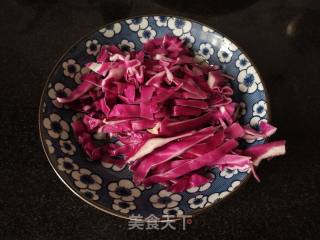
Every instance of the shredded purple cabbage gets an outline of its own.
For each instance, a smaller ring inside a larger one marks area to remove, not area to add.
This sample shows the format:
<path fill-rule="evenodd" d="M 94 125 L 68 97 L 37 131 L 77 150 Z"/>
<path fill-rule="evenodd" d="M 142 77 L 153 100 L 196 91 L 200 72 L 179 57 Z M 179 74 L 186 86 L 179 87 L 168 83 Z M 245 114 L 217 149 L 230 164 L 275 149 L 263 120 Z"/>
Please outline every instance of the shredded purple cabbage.
<path fill-rule="evenodd" d="M 118 166 L 128 164 L 136 184 L 143 184 L 147 186 L 158 183 L 163 185 L 173 192 L 181 192 L 193 187 L 199 186 L 213 180 L 208 174 L 211 168 L 216 167 L 222 170 L 227 169 L 252 169 L 255 175 L 254 169 L 262 160 L 285 154 L 285 141 L 279 141 L 253 146 L 243 150 L 239 148 L 239 140 L 259 140 L 264 139 L 274 134 L 277 129 L 265 121 L 261 121 L 256 130 L 247 125 L 243 126 L 237 121 L 240 106 L 232 100 L 233 91 L 230 82 L 232 78 L 223 73 L 217 65 L 196 64 L 191 53 L 182 40 L 174 36 L 166 36 L 145 42 L 143 51 L 124 52 L 114 45 L 103 45 L 95 61 L 85 64 L 92 72 L 82 75 L 82 83 L 66 97 L 56 98 L 61 103 L 68 104 L 71 108 L 84 114 L 83 118 L 72 124 L 74 134 L 91 160 L 113 163 Z M 98 142 L 93 138 L 94 134 L 106 135 L 106 142 Z M 117 142 L 109 142 L 116 138 Z"/>

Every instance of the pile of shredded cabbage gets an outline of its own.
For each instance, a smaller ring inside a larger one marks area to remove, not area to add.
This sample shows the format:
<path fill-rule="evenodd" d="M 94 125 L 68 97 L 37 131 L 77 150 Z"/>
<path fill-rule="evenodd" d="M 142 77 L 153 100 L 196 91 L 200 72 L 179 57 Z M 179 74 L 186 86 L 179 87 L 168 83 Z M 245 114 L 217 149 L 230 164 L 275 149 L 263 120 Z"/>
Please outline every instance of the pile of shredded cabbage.
<path fill-rule="evenodd" d="M 90 159 L 111 163 L 121 166 L 127 164 L 133 175 L 134 183 L 149 186 L 156 183 L 166 186 L 169 191 L 180 192 L 192 187 L 198 186 L 212 180 L 212 175 L 208 174 L 211 168 L 216 167 L 222 170 L 227 169 L 254 169 L 262 159 L 268 159 L 285 153 L 285 141 L 277 141 L 253 146 L 243 150 L 239 148 L 239 139 L 255 140 L 268 137 L 275 132 L 276 128 L 264 121 L 259 122 L 258 130 L 247 125 L 243 126 L 238 123 L 239 104 L 232 100 L 233 91 L 230 85 L 231 78 L 226 75 L 215 65 L 201 65 L 196 63 L 192 54 L 179 38 L 166 35 L 162 38 L 151 40 L 144 44 L 143 50 L 130 52 L 124 51 L 113 45 L 104 45 L 95 61 L 85 64 L 92 72 L 82 75 L 82 82 L 68 97 L 56 99 L 61 103 L 67 104 L 71 108 L 84 114 L 82 119 L 72 123 L 73 132 L 86 153 Z M 99 136 L 105 141 L 97 141 L 94 136 Z M 116 143 L 109 142 L 116 138 Z"/>

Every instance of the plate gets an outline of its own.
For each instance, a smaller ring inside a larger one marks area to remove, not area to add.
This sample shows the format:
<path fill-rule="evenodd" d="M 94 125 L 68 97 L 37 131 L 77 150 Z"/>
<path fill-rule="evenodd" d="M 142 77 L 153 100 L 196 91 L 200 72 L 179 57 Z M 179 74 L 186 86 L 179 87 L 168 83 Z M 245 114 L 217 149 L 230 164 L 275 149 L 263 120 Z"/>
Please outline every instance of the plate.
<path fill-rule="evenodd" d="M 142 48 L 143 43 L 150 39 L 170 34 L 185 40 L 186 44 L 194 51 L 196 59 L 220 65 L 223 71 L 234 78 L 232 85 L 235 93 L 234 100 L 240 103 L 241 112 L 239 121 L 243 124 L 249 124 L 254 127 L 262 120 L 268 120 L 266 95 L 261 78 L 256 68 L 245 53 L 231 40 L 217 30 L 193 20 L 174 16 L 141 16 L 111 23 L 86 36 L 72 46 L 62 57 L 53 69 L 43 90 L 39 112 L 39 127 L 42 144 L 46 155 L 55 172 L 70 190 L 87 203 L 105 212 L 124 218 L 131 218 L 135 216 L 145 219 L 151 218 L 162 219 L 164 215 L 174 215 L 173 219 L 177 219 L 182 215 L 194 215 L 211 207 L 238 189 L 251 175 L 250 170 L 225 170 L 221 172 L 217 169 L 211 169 L 215 180 L 200 187 L 193 188 L 183 193 L 172 193 L 165 190 L 160 184 L 149 188 L 134 185 L 131 178 L 131 174 L 127 168 L 120 168 L 115 165 L 89 161 L 73 135 L 70 124 L 79 118 L 80 114 L 71 110 L 57 102 L 56 97 L 68 95 L 81 81 L 79 77 L 89 71 L 84 65 L 88 62 L 93 61 L 103 44 L 114 44 L 123 49 L 137 50 Z M 263 140 L 252 142 L 244 142 L 243 145 L 261 144 Z"/>

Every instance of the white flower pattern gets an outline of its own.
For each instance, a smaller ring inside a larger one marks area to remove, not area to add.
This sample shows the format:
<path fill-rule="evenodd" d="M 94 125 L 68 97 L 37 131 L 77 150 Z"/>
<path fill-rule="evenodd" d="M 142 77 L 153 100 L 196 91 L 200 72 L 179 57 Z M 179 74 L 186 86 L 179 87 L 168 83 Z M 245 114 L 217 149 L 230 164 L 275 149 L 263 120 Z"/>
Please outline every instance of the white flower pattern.
<path fill-rule="evenodd" d="M 237 79 L 239 84 L 238 87 L 241 92 L 247 93 L 251 93 L 255 92 L 260 84 L 261 84 L 262 87 L 261 81 L 253 66 L 251 66 L 246 69 L 239 72 Z"/>
<path fill-rule="evenodd" d="M 265 101 L 262 100 L 258 102 L 253 105 L 253 115 L 255 116 L 264 117 L 266 114 L 267 109 L 267 105 Z"/>
<path fill-rule="evenodd" d="M 251 65 L 249 61 L 245 55 L 243 54 L 241 54 L 236 61 L 236 66 L 240 71 L 246 69 Z"/>
<path fill-rule="evenodd" d="M 144 43 L 151 39 L 154 39 L 156 35 L 156 31 L 149 26 L 149 27 L 145 28 L 147 29 L 142 29 L 138 31 L 138 35 L 140 39 L 141 42 Z"/>
<path fill-rule="evenodd" d="M 107 25 L 107 26 L 99 30 L 99 32 L 103 34 L 106 38 L 111 38 L 115 35 L 120 33 L 121 29 L 122 28 L 120 23 L 115 23 L 113 24 Z"/>
<path fill-rule="evenodd" d="M 54 113 L 50 114 L 49 118 L 45 118 L 43 121 L 43 126 L 47 129 L 49 136 L 56 139 L 59 138 L 66 140 L 69 136 L 68 131 L 69 133 L 70 128 L 67 122 L 63 120 L 62 119 L 58 114 Z"/>
<path fill-rule="evenodd" d="M 96 192 L 96 191 L 91 190 L 87 189 L 80 189 L 80 191 L 85 197 L 95 201 L 99 199 L 99 196 Z"/>
<path fill-rule="evenodd" d="M 214 52 L 214 50 L 211 44 L 209 43 L 202 43 L 201 45 L 200 43 L 200 48 L 198 52 L 198 54 L 202 56 L 204 59 L 208 60 Z"/>
<path fill-rule="evenodd" d="M 148 24 L 148 17 L 137 17 L 132 19 L 126 20 L 126 22 L 128 25 L 130 30 L 135 31 L 135 32 L 139 30 L 147 28 Z"/>
<path fill-rule="evenodd" d="M 53 86 L 55 87 L 50 88 L 48 92 L 48 96 L 51 98 L 53 105 L 57 107 L 58 108 L 62 108 L 64 105 L 56 100 L 58 99 L 56 98 L 61 97 L 66 97 L 71 93 L 71 89 L 70 89 L 66 87 L 61 83 L 57 83 Z"/>
<path fill-rule="evenodd" d="M 200 194 L 193 198 L 188 199 L 189 207 L 193 209 L 202 208 L 206 205 L 208 197 L 209 196 L 207 196 Z"/>
<path fill-rule="evenodd" d="M 73 160 L 67 157 L 63 157 L 65 158 L 58 158 L 57 161 L 58 164 L 57 167 L 60 171 L 63 171 L 69 174 L 73 171 L 79 169 L 79 166 L 73 162 Z"/>
<path fill-rule="evenodd" d="M 134 51 L 135 49 L 135 44 L 133 42 L 126 40 L 128 39 L 123 39 L 118 45 L 118 46 L 122 51 L 131 52 L 129 51 Z"/>
<path fill-rule="evenodd" d="M 76 148 L 72 143 L 70 140 L 60 140 L 59 143 L 61 148 L 60 148 L 62 152 L 67 154 L 70 155 L 74 155 L 75 151 L 76 153 Z"/>
<path fill-rule="evenodd" d="M 96 191 L 97 190 L 101 189 L 102 179 L 98 175 L 94 174 L 89 170 L 84 168 L 82 168 L 77 171 L 73 171 L 71 175 L 73 177 L 74 181 L 74 183 L 78 188 L 83 189 L 87 189 Z"/>
<path fill-rule="evenodd" d="M 136 209 L 136 205 L 132 202 L 124 201 L 120 199 L 114 199 L 113 202 L 112 207 L 113 209 L 122 213 L 124 213 L 126 214 L 130 212 L 131 211 Z"/>
<path fill-rule="evenodd" d="M 168 21 L 168 26 L 172 31 L 175 36 L 180 36 L 184 34 L 185 33 L 190 32 L 192 25 L 190 21 L 187 21 L 179 18 L 171 17 Z"/>
<path fill-rule="evenodd" d="M 167 26 L 168 18 L 164 16 L 155 16 L 154 18 L 157 26 L 160 27 L 165 27 Z"/>
<path fill-rule="evenodd" d="M 223 47 L 218 51 L 218 55 L 217 53 L 220 62 L 223 63 L 229 63 L 231 61 L 233 54 L 233 52 L 228 49 L 229 48 Z"/>
<path fill-rule="evenodd" d="M 183 40 L 184 40 L 184 44 L 189 48 L 192 48 L 192 46 L 195 41 L 194 35 L 193 37 L 190 32 L 184 34 L 179 38 Z"/>
<path fill-rule="evenodd" d="M 113 182 L 109 183 L 107 189 L 108 189 L 108 193 L 112 198 L 116 199 L 120 199 L 123 201 L 132 201 L 136 198 L 138 198 L 141 194 L 141 192 L 139 188 L 135 187 L 135 186 L 132 181 L 131 181 L 127 179 L 121 179 L 121 180 L 117 182 Z"/>
<path fill-rule="evenodd" d="M 170 192 L 164 189 L 158 192 L 158 193 L 151 196 L 149 200 L 153 206 L 153 207 L 162 209 L 165 208 L 171 208 L 176 207 L 181 200 L 182 198 L 180 194 Z"/>
<path fill-rule="evenodd" d="M 68 60 L 62 63 L 62 66 L 64 70 L 63 71 L 64 75 L 67 77 L 74 78 L 76 74 L 80 71 L 80 65 L 76 63 L 77 62 L 73 59 L 68 59 Z"/>
<path fill-rule="evenodd" d="M 102 45 L 98 43 L 98 40 L 94 39 L 92 40 L 88 40 L 86 43 L 86 47 L 87 47 L 86 51 L 88 55 L 92 55 L 95 56 L 99 53 L 101 46 Z"/>

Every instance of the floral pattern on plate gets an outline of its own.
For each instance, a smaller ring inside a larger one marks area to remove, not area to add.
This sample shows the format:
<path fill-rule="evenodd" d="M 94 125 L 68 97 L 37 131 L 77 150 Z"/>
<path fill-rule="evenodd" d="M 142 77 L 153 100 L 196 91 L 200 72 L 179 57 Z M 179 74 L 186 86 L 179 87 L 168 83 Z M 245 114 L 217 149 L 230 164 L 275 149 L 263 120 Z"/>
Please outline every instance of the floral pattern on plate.
<path fill-rule="evenodd" d="M 78 188 L 82 189 L 97 190 L 101 189 L 102 179 L 98 175 L 94 174 L 89 170 L 84 168 L 82 168 L 80 169 L 71 173 L 73 180 L 74 178 L 74 183 Z"/>
<path fill-rule="evenodd" d="M 57 83 L 53 86 L 55 87 L 50 88 L 48 92 L 48 95 L 52 100 L 53 105 L 58 108 L 67 107 L 57 101 L 57 98 L 60 97 L 64 97 L 68 96 L 71 92 L 71 89 L 70 89 L 66 87 L 61 83 Z"/>
<path fill-rule="evenodd" d="M 144 29 L 142 29 L 138 31 L 138 35 L 140 39 L 141 42 L 144 43 L 151 39 L 154 39 L 156 35 L 156 31 L 149 26 L 150 27 L 148 27 Z"/>
<path fill-rule="evenodd" d="M 213 55 L 214 51 L 214 49 L 210 43 L 202 43 L 201 45 L 200 43 L 200 48 L 198 52 L 198 54 L 202 56 L 203 58 L 207 60 Z"/>
<path fill-rule="evenodd" d="M 92 55 L 96 56 L 99 52 L 101 47 L 101 44 L 99 44 L 98 40 L 94 39 L 92 40 L 88 40 L 86 43 L 86 47 L 87 47 L 86 51 L 88 55 Z"/>
<path fill-rule="evenodd" d="M 251 66 L 246 69 L 241 71 L 240 72 L 237 77 L 238 83 L 239 81 L 239 85 L 238 87 L 241 92 L 246 93 L 254 93 L 257 89 L 259 90 L 263 90 L 263 87 L 260 78 L 257 73 L 253 66 Z"/>
<path fill-rule="evenodd" d="M 152 195 L 149 200 L 152 204 L 154 208 L 171 208 L 176 207 L 181 200 L 182 198 L 180 194 L 170 192 L 166 190 L 161 190 L 156 194 Z"/>
<path fill-rule="evenodd" d="M 201 194 L 195 197 L 188 200 L 189 206 L 190 208 L 195 209 L 199 208 L 203 208 L 207 202 L 208 196 Z"/>
<path fill-rule="evenodd" d="M 108 192 L 111 197 L 115 199 L 120 199 L 124 201 L 132 201 L 136 198 L 137 198 L 141 195 L 141 191 L 140 189 L 136 187 L 132 181 L 127 179 L 122 179 L 118 182 L 113 182 L 108 185 Z"/>
<path fill-rule="evenodd" d="M 59 140 L 59 143 L 61 148 L 60 148 L 62 152 L 68 155 L 74 155 L 76 151 L 76 148 L 74 144 L 72 144 L 71 140 Z"/>
<path fill-rule="evenodd" d="M 113 23 L 115 24 L 108 25 L 104 28 L 103 28 L 98 31 L 103 34 L 103 36 L 107 38 L 111 38 L 115 36 L 117 34 L 119 34 L 122 28 L 120 23 Z"/>
<path fill-rule="evenodd" d="M 63 70 L 63 74 L 67 77 L 74 78 L 75 76 L 80 70 L 81 69 L 79 64 L 73 59 L 69 59 L 62 63 Z"/>
<path fill-rule="evenodd" d="M 147 28 L 148 24 L 148 18 L 146 17 L 137 17 L 132 19 L 126 20 L 126 22 L 128 25 L 130 30 L 135 31 L 135 32 L 139 30 L 141 30 Z"/>
<path fill-rule="evenodd" d="M 123 39 L 118 45 L 119 48 L 123 51 L 124 51 L 128 52 L 133 51 L 135 50 L 135 46 L 134 42 L 128 41 L 127 39 Z"/>
<path fill-rule="evenodd" d="M 192 23 L 190 21 L 179 18 L 173 17 L 172 17 L 168 19 L 168 25 L 169 29 L 171 29 L 173 34 L 176 36 L 180 36 L 190 31 L 192 27 Z"/>
<path fill-rule="evenodd" d="M 61 171 L 63 171 L 69 174 L 73 171 L 79 169 L 79 167 L 78 165 L 74 163 L 72 159 L 67 157 L 63 157 L 65 158 L 58 158 L 57 161 L 58 165 L 57 168 Z"/>
<path fill-rule="evenodd" d="M 265 117 L 265 116 L 267 112 L 267 106 L 265 101 L 264 100 L 260 100 L 260 101 L 254 104 L 253 107 L 253 114 L 254 116 Z"/>
<path fill-rule="evenodd" d="M 50 137 L 54 139 L 60 138 L 66 140 L 64 139 L 68 139 L 69 135 L 69 132 L 70 128 L 67 122 L 62 119 L 58 114 L 54 113 L 51 113 L 49 117 L 44 119 L 43 121 L 43 125 L 47 130 Z"/>
<path fill-rule="evenodd" d="M 236 66 L 240 71 L 246 69 L 251 65 L 249 61 L 245 55 L 243 54 L 241 54 L 236 61 Z"/>

